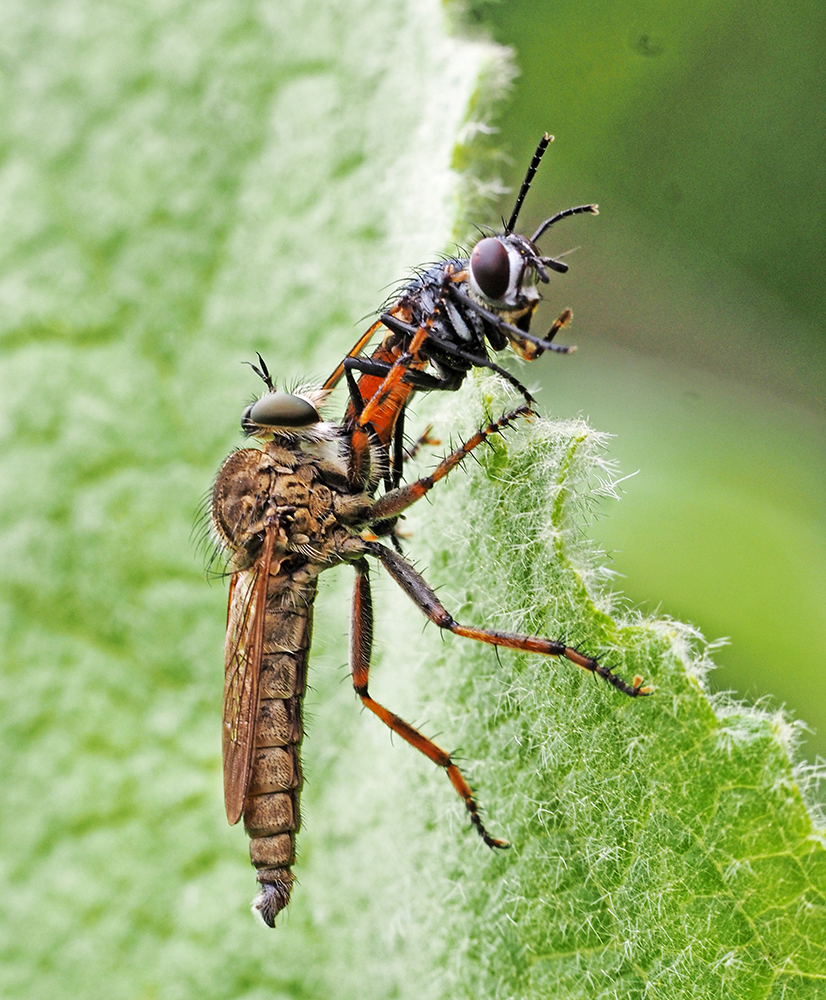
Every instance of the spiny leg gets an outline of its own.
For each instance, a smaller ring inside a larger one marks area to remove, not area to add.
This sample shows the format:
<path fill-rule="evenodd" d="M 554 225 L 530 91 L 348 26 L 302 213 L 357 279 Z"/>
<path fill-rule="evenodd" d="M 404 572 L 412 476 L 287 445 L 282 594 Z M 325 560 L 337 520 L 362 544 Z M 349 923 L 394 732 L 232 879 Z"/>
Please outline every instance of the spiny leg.
<path fill-rule="evenodd" d="M 440 440 L 431 436 L 432 428 L 432 424 L 428 424 L 423 432 L 408 447 L 404 449 L 402 458 L 405 463 L 415 458 L 423 446 L 437 446 L 441 444 Z"/>
<path fill-rule="evenodd" d="M 365 707 L 371 711 L 395 733 L 436 764 L 444 769 L 455 790 L 464 801 L 472 822 L 487 846 L 494 848 L 505 848 L 509 846 L 507 841 L 492 837 L 487 831 L 479 814 L 478 806 L 471 789 L 458 767 L 452 761 L 450 755 L 408 723 L 371 698 L 368 692 L 368 684 L 372 645 L 373 612 L 369 578 L 369 568 L 366 560 L 361 559 L 354 563 L 356 574 L 353 601 L 350 649 L 350 663 L 353 686 Z"/>
<path fill-rule="evenodd" d="M 458 635 L 497 646 L 555 657 L 563 657 L 582 669 L 600 677 L 623 693 L 631 697 L 651 695 L 651 688 L 643 686 L 643 679 L 638 676 L 629 684 L 595 659 L 587 656 L 562 642 L 540 637 L 463 625 L 455 621 L 420 574 L 400 555 L 375 542 L 367 542 L 367 551 L 378 558 L 393 578 L 425 615 L 437 626 Z"/>
<path fill-rule="evenodd" d="M 433 486 L 463 461 L 467 455 L 493 435 L 499 433 L 517 418 L 531 416 L 533 412 L 528 405 L 523 404 L 480 430 L 438 464 L 431 474 L 396 489 L 380 498 L 373 506 L 370 517 L 371 521 L 382 520 L 398 515 L 424 496 Z"/>

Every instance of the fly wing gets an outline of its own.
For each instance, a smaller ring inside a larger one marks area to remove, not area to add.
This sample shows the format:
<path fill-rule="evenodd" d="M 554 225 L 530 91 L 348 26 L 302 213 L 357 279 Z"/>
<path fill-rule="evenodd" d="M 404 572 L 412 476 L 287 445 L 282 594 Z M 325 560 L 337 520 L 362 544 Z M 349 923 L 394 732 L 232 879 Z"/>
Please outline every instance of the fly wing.
<path fill-rule="evenodd" d="M 261 554 L 252 568 L 233 575 L 230 586 L 225 654 L 225 678 L 223 702 L 223 729 L 222 738 L 225 807 L 229 824 L 235 824 L 241 818 L 250 776 L 255 737 L 258 696 L 258 684 L 261 665 L 268 583 L 275 532 L 271 529 L 266 532 Z"/>
<path fill-rule="evenodd" d="M 347 357 L 355 357 L 363 350 L 374 334 L 382 325 L 381 319 L 372 325 L 359 339 L 353 347 L 348 353 Z M 344 364 L 342 361 L 323 385 L 323 389 L 331 389 L 335 387 L 344 373 Z"/>

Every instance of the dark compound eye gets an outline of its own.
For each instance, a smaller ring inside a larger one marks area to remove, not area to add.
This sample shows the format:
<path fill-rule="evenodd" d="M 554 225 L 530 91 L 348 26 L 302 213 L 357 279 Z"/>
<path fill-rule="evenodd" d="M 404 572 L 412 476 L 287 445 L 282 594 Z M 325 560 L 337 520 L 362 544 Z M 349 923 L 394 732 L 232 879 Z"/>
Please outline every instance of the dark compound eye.
<path fill-rule="evenodd" d="M 507 250 L 501 241 L 492 236 L 481 240 L 473 249 L 470 260 L 470 270 L 473 278 L 480 291 L 490 300 L 498 300 L 505 294 L 510 283 L 510 262 Z"/>
<path fill-rule="evenodd" d="M 256 402 L 244 415 L 253 423 L 266 426 L 303 427 L 316 423 L 320 420 L 318 412 L 310 402 L 302 397 L 277 391 L 269 393 Z"/>

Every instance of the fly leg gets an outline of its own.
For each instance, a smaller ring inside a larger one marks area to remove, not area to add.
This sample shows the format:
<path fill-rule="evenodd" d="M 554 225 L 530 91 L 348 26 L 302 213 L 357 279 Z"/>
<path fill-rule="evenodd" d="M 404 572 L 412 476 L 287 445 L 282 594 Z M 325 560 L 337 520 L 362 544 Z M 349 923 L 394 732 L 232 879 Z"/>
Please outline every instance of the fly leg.
<path fill-rule="evenodd" d="M 336 368 L 324 383 L 323 388 L 328 389 L 332 389 L 337 385 L 345 371 L 345 363 L 348 358 L 354 357 L 360 353 L 383 323 L 379 319 L 361 336 L 348 353 L 346 357 Z"/>
<path fill-rule="evenodd" d="M 480 430 L 457 449 L 443 459 L 429 475 L 398 488 L 386 494 L 375 503 L 370 514 L 370 521 L 378 521 L 397 516 L 426 494 L 439 481 L 445 477 L 473 450 L 495 434 L 500 432 L 520 416 L 531 416 L 533 412 L 528 405 L 523 404 Z"/>
<path fill-rule="evenodd" d="M 422 434 L 405 449 L 404 442 L 404 432 L 405 408 L 401 409 L 394 434 L 393 471 L 393 481 L 391 489 L 398 488 L 402 478 L 401 474 L 404 463 L 414 458 L 423 446 L 437 446 L 442 442 L 431 436 L 432 425 L 428 425 Z M 401 540 L 407 536 L 400 530 L 395 518 L 385 523 L 392 526 L 392 531 L 384 530 L 382 525 L 373 524 L 372 529 L 377 535 L 388 535 L 396 551 L 403 555 Z"/>
<path fill-rule="evenodd" d="M 440 440 L 432 437 L 431 433 L 433 428 L 432 424 L 428 424 L 425 429 L 408 447 L 403 450 L 402 458 L 403 464 L 415 458 L 423 446 L 437 446 L 441 444 Z"/>
<path fill-rule="evenodd" d="M 363 426 L 371 421 L 375 423 L 378 415 L 389 408 L 393 414 L 404 407 L 410 394 L 416 389 L 456 391 L 464 378 L 464 372 L 458 372 L 448 375 L 434 375 L 425 371 L 429 360 L 419 353 L 430 336 L 434 322 L 439 318 L 447 298 L 447 286 L 452 283 L 453 268 L 449 265 L 444 273 L 436 304 L 424 321 L 418 326 L 402 321 L 397 315 L 400 310 L 398 306 L 381 314 L 380 321 L 388 330 L 402 338 L 401 343 L 406 345 L 391 364 L 386 357 L 382 363 L 388 365 L 381 381 L 359 414 L 358 423 Z M 368 372 L 376 377 L 382 377 L 378 369 Z M 347 360 L 347 366 L 354 366 L 354 360 Z M 375 359 L 369 359 L 366 365 L 371 366 Z"/>
<path fill-rule="evenodd" d="M 394 732 L 416 749 L 445 770 L 455 790 L 464 801 L 472 822 L 487 846 L 494 848 L 505 848 L 509 846 L 507 841 L 492 837 L 487 831 L 479 814 L 478 806 L 471 789 L 458 767 L 451 759 L 450 755 L 408 723 L 371 698 L 368 692 L 368 684 L 372 645 L 373 615 L 368 563 L 363 558 L 355 562 L 356 578 L 354 590 L 350 648 L 350 663 L 353 686 L 365 707 L 372 712 Z"/>
<path fill-rule="evenodd" d="M 564 311 L 550 329 L 546 339 L 540 338 L 509 323 L 502 317 L 488 309 L 454 286 L 450 286 L 449 293 L 456 303 L 464 308 L 472 310 L 511 339 L 511 334 L 518 340 L 526 340 L 541 349 L 539 353 L 546 350 L 563 354 L 569 354 L 576 351 L 576 347 L 571 345 L 560 345 L 549 342 L 559 329 L 567 324 L 571 317 L 570 310 Z M 457 350 L 457 356 L 462 357 L 461 353 Z"/>
<path fill-rule="evenodd" d="M 387 489 L 387 493 L 399 487 L 401 481 L 403 465 L 417 454 L 421 447 L 425 445 L 439 445 L 439 441 L 431 436 L 432 425 L 428 425 L 423 433 L 406 449 L 404 445 L 404 434 L 406 410 L 403 406 L 399 413 L 394 431 L 393 446 L 393 455 L 391 467 L 391 482 Z M 374 524 L 371 529 L 378 535 L 388 535 L 395 549 L 401 554 L 403 550 L 401 540 L 404 536 L 400 529 L 395 518 L 381 524 Z"/>
<path fill-rule="evenodd" d="M 643 684 L 643 678 L 635 677 L 630 685 L 597 660 L 587 656 L 561 642 L 541 637 L 462 625 L 455 621 L 438 599 L 435 593 L 418 572 L 399 554 L 375 542 L 367 542 L 367 551 L 378 558 L 393 578 L 429 620 L 441 628 L 458 635 L 497 646 L 555 657 L 563 657 L 582 669 L 600 677 L 623 693 L 631 697 L 651 695 L 651 689 Z"/>
<path fill-rule="evenodd" d="M 432 346 L 438 347 L 448 357 L 464 362 L 467 366 L 466 370 L 472 367 L 483 367 L 496 373 L 523 395 L 527 402 L 534 402 L 533 397 L 525 386 L 512 374 L 485 356 L 470 353 L 448 340 L 440 338 L 430 332 L 427 339 Z M 464 376 L 464 371 L 459 371 L 454 379 L 445 378 L 434 387 L 453 391 L 458 389 Z M 395 321 L 393 328 L 411 335 L 416 332 L 416 328 L 400 321 Z M 495 325 L 501 325 L 498 316 Z M 401 358 L 395 365 L 402 364 Z M 553 350 L 561 350 L 555 345 Z M 563 353 L 567 353 L 570 349 L 564 349 Z"/>
<path fill-rule="evenodd" d="M 393 362 L 359 357 L 346 357 L 342 364 L 345 376 L 350 372 L 355 371 L 361 374 L 383 379 L 400 365 L 405 369 L 402 373 L 406 384 L 414 388 L 426 391 L 439 390 L 456 391 L 461 385 L 461 380 L 448 377 L 440 377 L 417 368 L 409 367 L 414 357 L 403 354 Z M 419 328 L 393 319 L 392 328 L 414 337 Z M 348 391 L 353 399 L 354 392 L 350 378 L 348 378 Z M 359 409 L 359 401 L 354 399 L 354 409 Z M 365 399 L 359 394 L 362 404 Z M 399 380 L 397 374 L 393 380 Z M 385 387 L 380 386 L 380 391 Z M 388 323 L 392 322 L 388 317 Z"/>
<path fill-rule="evenodd" d="M 384 471 L 385 488 L 388 492 L 400 483 L 403 449 L 404 417 L 406 401 L 415 388 L 435 388 L 440 383 L 421 369 L 427 362 L 418 355 L 419 347 L 426 337 L 426 328 L 420 328 L 413 337 L 410 348 L 393 363 L 383 360 L 355 358 L 349 357 L 342 363 L 350 397 L 346 421 L 349 428 L 354 459 L 364 452 L 368 442 L 374 440 L 385 448 L 387 462 Z M 352 483 L 358 483 L 362 464 L 356 463 L 350 478 Z M 357 382 L 355 372 L 362 374 Z"/>
<path fill-rule="evenodd" d="M 392 484 L 390 490 L 399 487 L 402 477 L 402 470 L 406 457 L 404 441 L 405 435 L 406 407 L 402 406 L 398 414 L 394 428 L 391 467 L 391 478 Z"/>
<path fill-rule="evenodd" d="M 427 338 L 429 330 L 427 325 L 416 328 L 403 324 L 413 335 L 410 345 L 396 361 L 387 368 L 382 381 L 369 401 L 366 402 L 358 417 L 358 423 L 363 426 L 374 420 L 390 400 L 397 394 L 402 406 L 405 402 L 412 389 L 410 382 L 404 388 L 402 384 L 406 374 L 415 372 L 414 364 L 422 367 L 427 363 L 419 356 L 419 350 Z M 382 321 L 391 320 L 390 315 L 382 315 Z"/>
<path fill-rule="evenodd" d="M 570 309 L 566 308 L 562 312 L 553 323 L 543 339 L 547 345 L 553 340 L 557 333 L 569 323 L 573 315 Z M 525 360 L 530 361 L 536 360 L 543 353 L 546 348 L 537 343 L 527 342 L 519 347 L 518 352 Z M 564 353 L 571 353 L 576 349 L 572 347 L 567 349 Z"/>
<path fill-rule="evenodd" d="M 416 329 L 396 319 L 392 310 L 383 314 L 360 338 L 324 383 L 322 388 L 333 389 L 338 384 L 348 368 L 366 374 L 384 377 L 394 363 L 361 357 L 360 353 L 382 326 L 395 332 L 412 336 Z M 409 375 L 409 382 L 417 387 L 427 390 L 445 388 L 456 389 L 458 385 L 449 380 L 423 372 Z"/>

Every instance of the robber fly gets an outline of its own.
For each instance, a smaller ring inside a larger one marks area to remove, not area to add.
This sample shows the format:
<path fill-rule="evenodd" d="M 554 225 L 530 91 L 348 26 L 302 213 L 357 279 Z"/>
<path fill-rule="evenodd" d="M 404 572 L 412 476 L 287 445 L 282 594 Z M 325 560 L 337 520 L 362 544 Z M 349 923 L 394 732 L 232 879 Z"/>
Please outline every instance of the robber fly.
<path fill-rule="evenodd" d="M 303 735 L 302 712 L 317 578 L 324 569 L 346 562 L 355 569 L 350 650 L 352 684 L 363 704 L 398 735 L 443 769 L 465 804 L 473 824 L 489 848 L 504 848 L 508 843 L 489 834 L 482 821 L 473 792 L 449 754 L 369 695 L 368 687 L 373 625 L 368 558 L 376 559 L 429 620 L 442 629 L 497 646 L 565 658 L 632 697 L 651 693 L 636 676 L 630 686 L 607 667 L 559 641 L 458 624 L 422 577 L 400 554 L 381 542 L 371 528 L 395 518 L 423 496 L 480 444 L 532 412 L 526 403 L 488 425 L 439 462 L 431 474 L 376 498 L 372 496 L 383 473 L 386 449 L 374 442 L 360 483 L 353 483 L 352 438 L 347 427 L 322 420 L 318 411 L 329 392 L 322 388 L 292 395 L 276 390 L 263 363 L 256 370 L 266 383 L 268 391 L 242 414 L 242 430 L 261 447 L 238 449 L 225 460 L 215 481 L 211 503 L 211 522 L 230 577 L 223 713 L 224 792 L 227 817 L 231 825 L 243 818 L 260 889 L 252 907 L 270 927 L 290 899 L 302 780 L 299 753 Z"/>
<path fill-rule="evenodd" d="M 570 353 L 574 348 L 553 343 L 555 335 L 571 320 L 571 310 L 563 310 L 543 339 L 530 333 L 530 322 L 541 297 L 536 283 L 549 283 L 549 271 L 565 273 L 569 266 L 559 259 L 542 255 L 536 244 L 547 230 L 561 220 L 582 213 L 599 214 L 595 204 L 567 208 L 545 220 L 529 238 L 514 232 L 521 208 L 544 153 L 553 137 L 545 132 L 533 156 L 510 217 L 501 234 L 485 236 L 476 243 L 468 257 L 454 257 L 422 269 L 357 342 L 323 385 L 330 390 L 345 376 L 351 398 L 345 419 L 351 427 L 369 427 L 390 454 L 388 481 L 391 488 L 400 482 L 403 453 L 404 416 L 407 399 L 414 390 L 457 390 L 472 367 L 490 368 L 516 388 L 531 406 L 535 400 L 519 379 L 488 358 L 488 343 L 495 352 L 509 346 L 521 357 L 531 362 L 547 351 Z M 387 331 L 370 357 L 359 355 L 382 326 Z"/>

